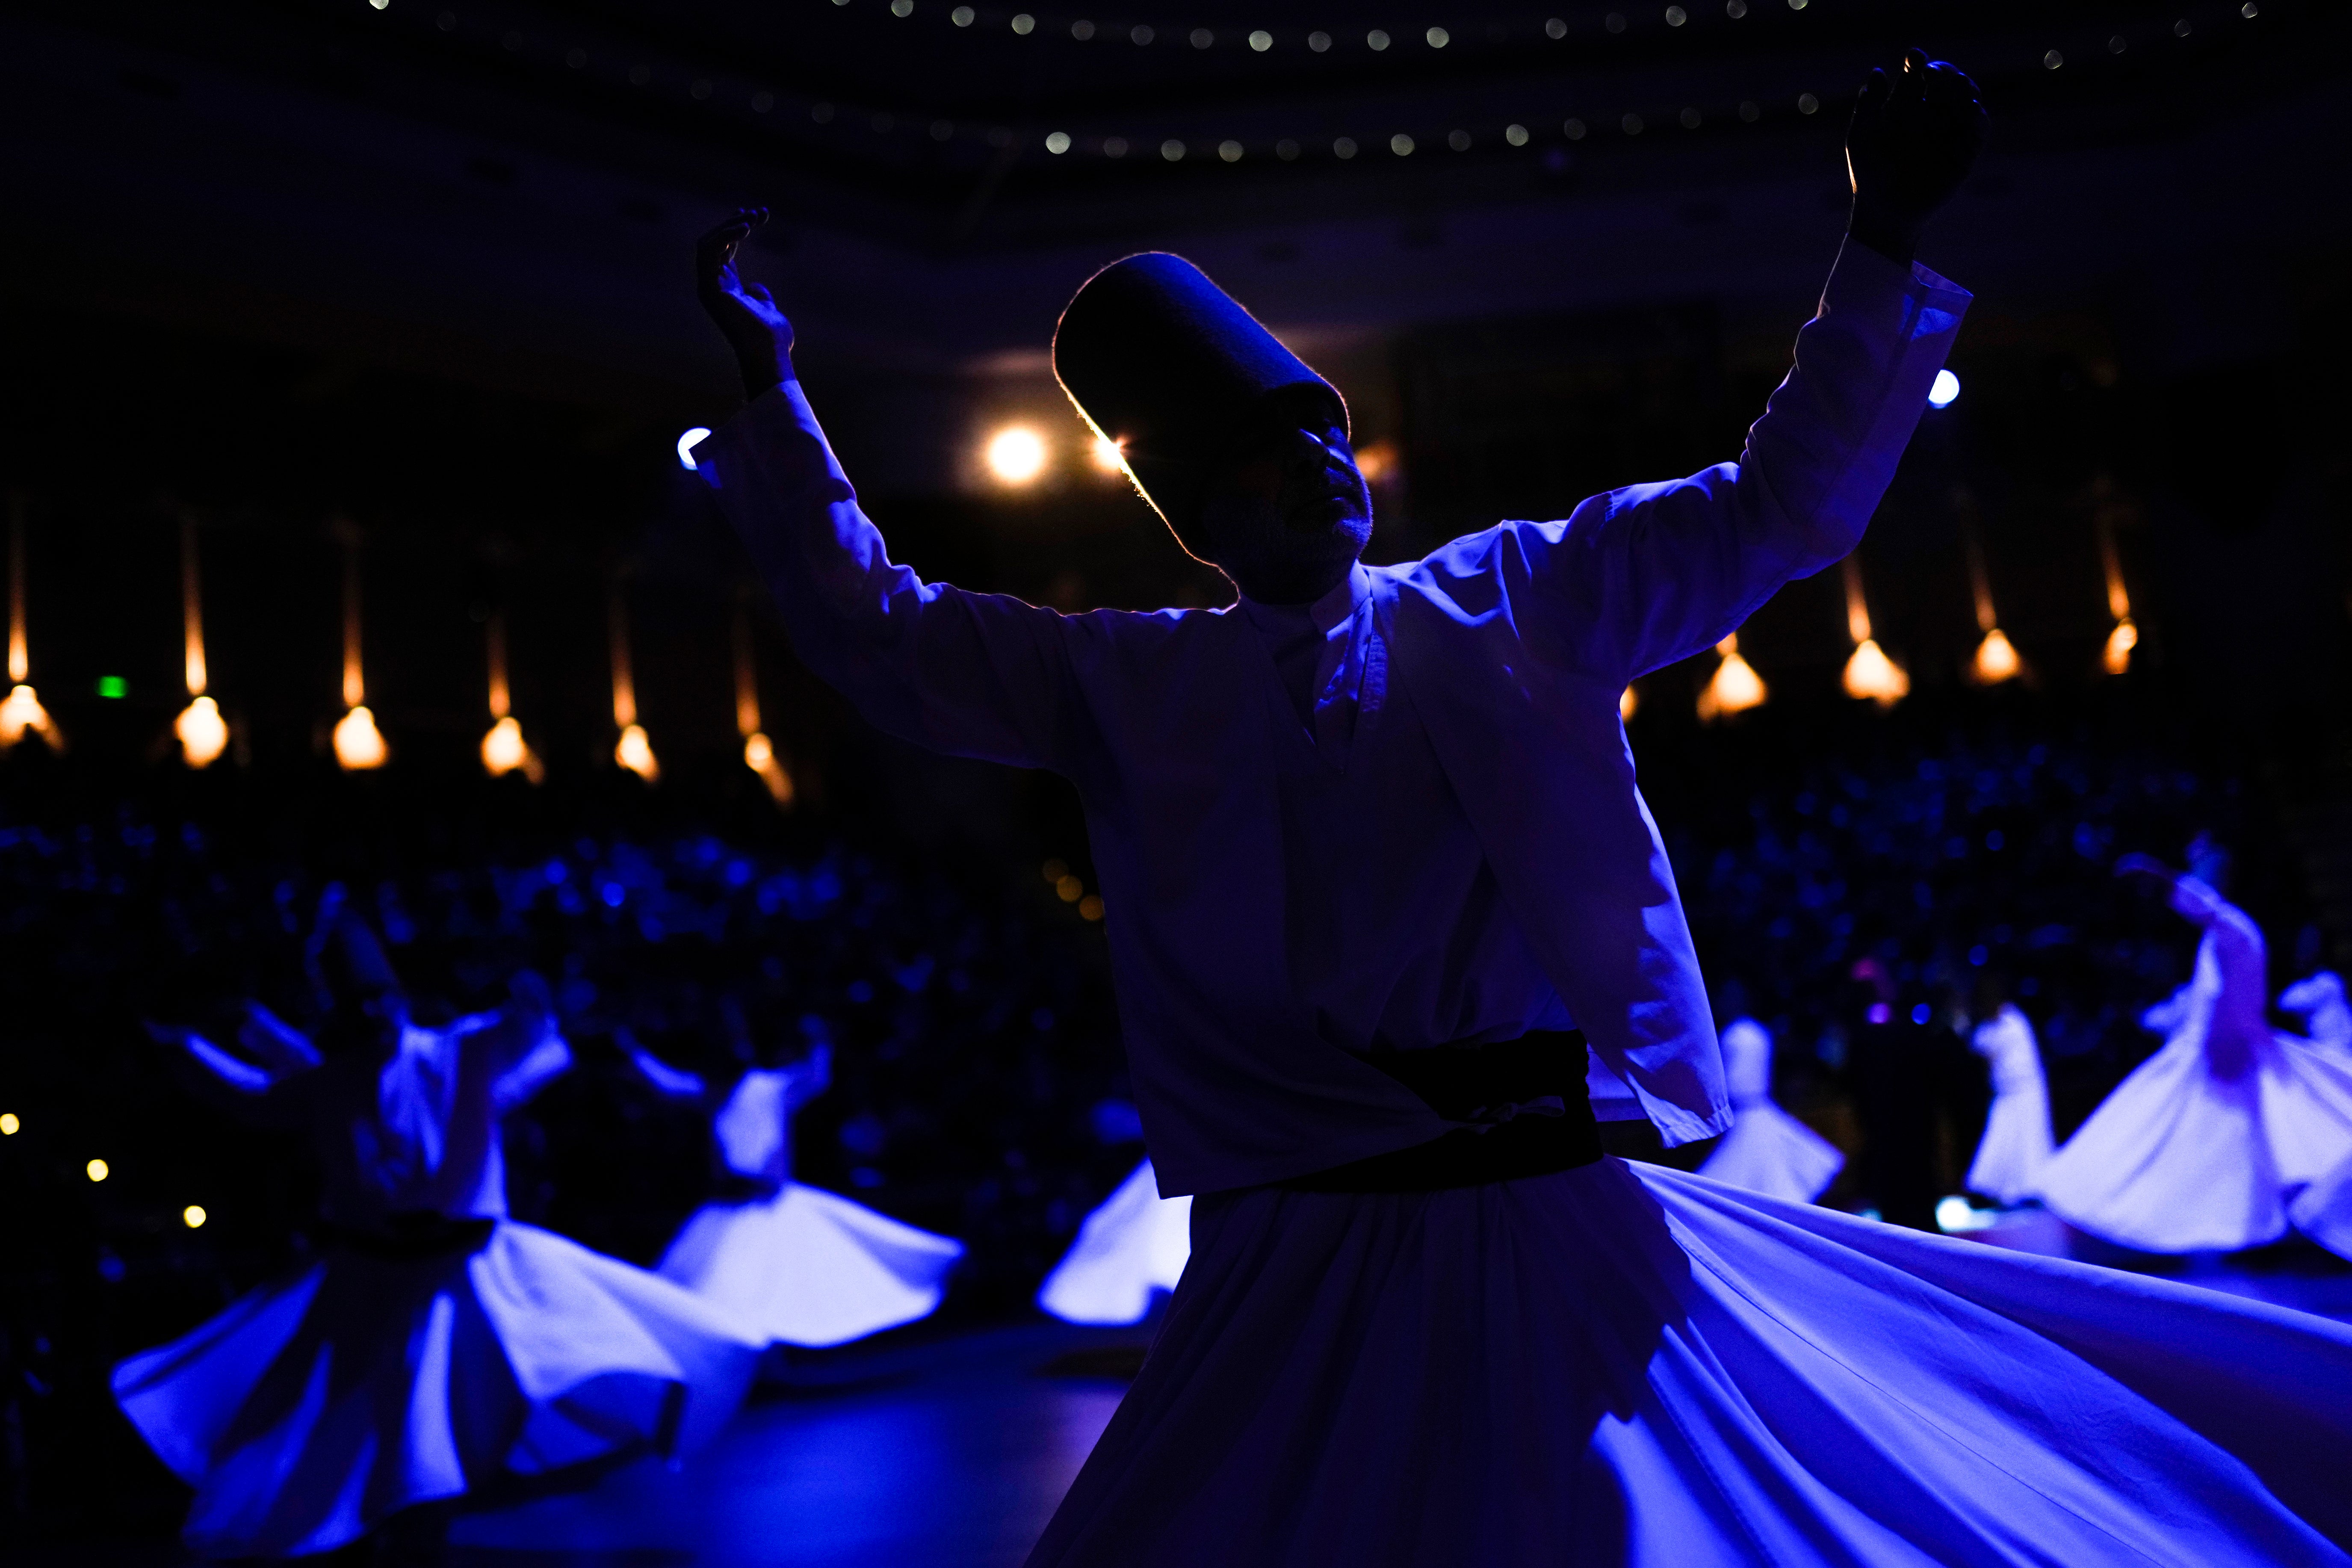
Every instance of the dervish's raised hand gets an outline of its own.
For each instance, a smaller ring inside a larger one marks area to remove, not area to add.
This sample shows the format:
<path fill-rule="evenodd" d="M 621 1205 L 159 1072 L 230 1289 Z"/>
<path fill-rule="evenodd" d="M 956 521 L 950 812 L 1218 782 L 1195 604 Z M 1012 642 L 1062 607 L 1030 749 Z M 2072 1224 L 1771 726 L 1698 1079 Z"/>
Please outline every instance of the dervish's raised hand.
<path fill-rule="evenodd" d="M 735 351 L 747 397 L 755 397 L 790 376 L 793 330 L 763 284 L 742 284 L 734 261 L 744 237 L 770 218 L 766 207 L 742 208 L 701 237 L 697 248 L 697 292 L 705 310 Z"/>
<path fill-rule="evenodd" d="M 1975 84 L 1964 72 L 1946 62 L 1930 62 L 1922 50 L 1908 50 L 1895 74 L 1873 68 L 1857 101 L 1848 133 L 1847 158 L 1853 199 L 1849 232 L 1853 238 L 1907 267 L 1927 220 L 1949 199 L 1970 171 L 1987 139 L 1989 121 Z"/>

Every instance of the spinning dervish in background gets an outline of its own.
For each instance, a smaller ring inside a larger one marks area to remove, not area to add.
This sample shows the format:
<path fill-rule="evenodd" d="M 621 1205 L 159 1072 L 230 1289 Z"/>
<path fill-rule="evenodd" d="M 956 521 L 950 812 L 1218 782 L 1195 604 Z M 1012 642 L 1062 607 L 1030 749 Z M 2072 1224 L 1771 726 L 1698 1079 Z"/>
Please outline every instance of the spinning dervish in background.
<path fill-rule="evenodd" d="M 2053 1137 L 2045 1075 L 2032 1024 L 2013 1004 L 2003 1001 L 1993 1016 L 1977 1026 L 1970 1038 L 1971 1047 L 1990 1066 L 1993 1096 L 1985 1128 L 1964 1182 L 1969 1189 L 2004 1205 L 2015 1206 L 2039 1197 L 2042 1176 L 2053 1152 Z"/>
<path fill-rule="evenodd" d="M 249 1294 L 179 1341 L 126 1360 L 112 1375 L 119 1405 L 164 1462 L 196 1489 L 184 1536 L 207 1556 L 278 1556 L 322 1552 L 351 1542 L 408 1506 L 461 1496 L 498 1475 L 530 1475 L 638 1449 L 677 1456 L 712 1436 L 740 1403 L 758 1355 L 721 1312 L 688 1290 L 541 1229 L 508 1221 L 499 1121 L 572 1064 L 537 976 L 518 975 L 513 1005 L 433 1029 L 419 1025 L 373 937 L 330 889 L 312 949 L 318 969 L 341 969 L 318 1046 L 257 1005 L 248 1004 L 234 1052 L 184 1028 L 153 1026 L 157 1038 L 183 1047 L 248 1119 L 309 1130 L 325 1178 L 323 1255 Z"/>
<path fill-rule="evenodd" d="M 1720 1040 L 1727 1093 L 1735 1119 L 1731 1129 L 1700 1168 L 1701 1174 L 1772 1197 L 1807 1204 L 1819 1197 L 1843 1168 L 1843 1156 L 1832 1144 L 1780 1106 L 1771 1096 L 1772 1042 L 1769 1032 L 1753 1018 L 1740 1017 L 1727 1025 Z"/>
<path fill-rule="evenodd" d="M 1069 1322 L 1105 1325 L 1136 1323 L 1147 1317 L 1159 1295 L 1175 1289 L 1190 1255 L 1191 1196 L 1161 1197 L 1152 1163 L 1147 1158 L 1107 1199 L 1086 1217 L 1069 1251 L 1043 1283 L 1036 1299 L 1041 1309 Z"/>
<path fill-rule="evenodd" d="M 1227 609 L 1071 615 L 926 581 L 888 559 L 793 373 L 790 322 L 732 264 L 757 211 L 712 230 L 699 254 L 701 298 L 735 348 L 751 406 L 696 448 L 696 463 L 765 577 L 801 658 L 881 729 L 934 750 L 1063 773 L 1085 803 L 1135 1091 L 1161 1192 L 1193 1195 L 1192 1255 L 1150 1354 L 1030 1559 L 1038 1568 L 1598 1563 L 1669 1565 L 2344 1562 L 2352 1533 L 2352 1328 L 2189 1288 L 1912 1232 L 1602 1154 L 1591 1103 L 1646 1115 L 1671 1146 L 1724 1132 L 1732 1120 L 1710 1009 L 1664 852 L 1639 794 L 1617 705 L 1629 679 L 1714 646 L 1781 584 L 1853 550 L 1895 468 L 1969 298 L 1911 260 L 1920 226 L 1966 176 L 1985 131 L 1972 83 L 1916 52 L 1864 86 L 1849 136 L 1854 216 L 1813 317 L 1738 462 L 1592 498 L 1559 522 L 1505 522 L 1395 567 L 1361 562 L 1372 519 L 1341 395 L 1190 263 L 1156 252 L 1118 261 L 1086 281 L 1059 321 L 1053 362 L 1064 387 L 1183 546 L 1240 589 Z"/>
<path fill-rule="evenodd" d="M 2142 1024 L 2167 1042 L 2113 1090 L 2043 1168 L 2039 1190 L 2048 1210 L 2079 1229 L 2118 1245 L 2158 1253 L 2240 1249 L 2278 1240 L 2289 1233 L 2293 1199 L 2352 1159 L 2352 1057 L 2274 1030 L 2266 1015 L 2269 991 L 2265 945 L 2259 926 L 2205 881 L 2137 854 L 2119 860 L 2116 870 L 2164 893 L 2173 910 L 2202 929 L 2191 977 L 2169 1000 L 2147 1010 Z"/>
<path fill-rule="evenodd" d="M 2352 1053 L 2352 1001 L 2348 1003 L 2343 980 L 2336 972 L 2322 970 L 2289 985 L 2281 994 L 2277 1003 L 2282 1011 L 2301 1015 L 2305 1018 L 2305 1036 L 2315 1044 L 2341 1052 Z"/>
<path fill-rule="evenodd" d="M 831 1083 L 831 1048 L 820 1044 L 805 1059 L 779 1066 L 751 1065 L 756 1052 L 740 1014 L 730 1008 L 727 1020 L 736 1056 L 748 1064 L 731 1084 L 675 1068 L 643 1048 L 625 1030 L 615 1037 L 645 1080 L 669 1100 L 698 1105 L 708 1116 L 723 1194 L 691 1216 L 662 1257 L 657 1271 L 719 1305 L 757 1343 L 835 1346 L 929 1314 L 940 1301 L 947 1275 L 965 1251 L 961 1243 L 899 1222 L 835 1194 L 791 1179 L 791 1117 Z"/>

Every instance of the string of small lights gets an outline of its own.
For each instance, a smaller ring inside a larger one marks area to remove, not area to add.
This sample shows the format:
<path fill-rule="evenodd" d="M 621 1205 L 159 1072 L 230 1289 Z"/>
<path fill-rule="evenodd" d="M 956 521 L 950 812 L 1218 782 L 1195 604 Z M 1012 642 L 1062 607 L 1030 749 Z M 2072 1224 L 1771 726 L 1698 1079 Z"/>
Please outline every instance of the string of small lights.
<path fill-rule="evenodd" d="M 1802 121 L 1833 102 L 1814 91 L 1628 105 L 1532 104 L 1515 117 L 1436 124 L 1326 126 L 1292 134 L 1171 134 L 1122 127 L 1019 127 L 910 110 L 902 105 L 852 104 L 780 89 L 744 76 L 661 71 L 625 54 L 536 37 L 443 8 L 430 13 L 416 0 L 352 0 L 386 17 L 427 26 L 457 43 L 485 45 L 645 93 L 681 94 L 692 103 L 782 131 L 797 123 L 817 137 L 984 147 L 992 155 L 1050 166 L 1061 163 L 1241 165 L 1351 163 L 1439 153 L 1549 156 L 1570 145 Z M 1179 41 L 1197 51 L 1240 47 L 1257 54 L 1298 47 L 1312 55 L 1412 48 L 1444 50 L 1458 42 L 1572 44 L 1631 33 L 1679 31 L 1715 11 L 1713 2 L 1602 12 L 1596 18 L 1549 16 L 1419 27 L 1300 30 L 1118 22 L 919 0 L 810 0 L 830 8 L 885 8 L 896 18 L 942 20 L 950 33 L 1003 32 L 1016 37 L 1147 47 Z M 2095 69 L 2102 60 L 2129 68 L 2150 49 L 2204 43 L 2232 21 L 2242 26 L 2269 17 L 2261 0 L 2203 0 L 2166 21 L 2160 16 L 2123 25 L 2071 22 L 2061 36 L 2004 47 L 2017 58 L 1971 58 L 1970 65 L 1985 74 Z M 1775 8 L 1819 14 L 1831 0 L 1722 0 L 1720 14 L 1731 23 Z"/>
<path fill-rule="evenodd" d="M 1580 16 L 1535 15 L 1394 26 L 1267 27 L 1108 19 L 1022 9 L 1008 10 L 935 0 L 826 0 L 834 7 L 885 8 L 893 17 L 937 19 L 974 37 L 1000 31 L 1045 42 L 1186 47 L 1198 51 L 1245 49 L 1256 55 L 1301 50 L 1317 56 L 1413 48 L 1445 49 L 1456 42 L 1500 45 L 1540 41 L 1557 45 L 1598 33 L 1614 37 L 1655 27 L 1682 28 L 1715 10 L 1709 0 L 1700 0 L 1696 11 L 1681 4 L 1611 10 Z M 1759 11 L 1805 12 L 1813 0 L 1720 0 L 1720 14 L 1728 21 L 1738 22 Z"/>

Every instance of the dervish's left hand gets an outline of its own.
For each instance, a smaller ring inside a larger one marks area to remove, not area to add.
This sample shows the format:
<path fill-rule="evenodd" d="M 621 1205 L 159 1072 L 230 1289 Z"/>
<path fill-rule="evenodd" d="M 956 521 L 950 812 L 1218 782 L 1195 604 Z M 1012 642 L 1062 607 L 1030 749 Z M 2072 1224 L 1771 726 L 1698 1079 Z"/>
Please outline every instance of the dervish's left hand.
<path fill-rule="evenodd" d="M 792 376 L 793 328 L 764 285 L 741 283 L 736 263 L 738 250 L 751 231 L 769 221 L 768 208 L 739 208 L 728 219 L 703 235 L 698 244 L 696 262 L 698 298 L 735 352 L 747 397 L 753 398 Z"/>
<path fill-rule="evenodd" d="M 1911 263 L 1926 222 L 1960 187 L 1986 142 L 1990 121 L 1973 80 L 1947 62 L 1930 62 L 1922 50 L 1912 48 L 1894 75 L 1874 68 L 1863 87 L 1848 132 L 1847 159 L 1853 198 L 1849 231 L 1852 237 L 1906 267 Z"/>

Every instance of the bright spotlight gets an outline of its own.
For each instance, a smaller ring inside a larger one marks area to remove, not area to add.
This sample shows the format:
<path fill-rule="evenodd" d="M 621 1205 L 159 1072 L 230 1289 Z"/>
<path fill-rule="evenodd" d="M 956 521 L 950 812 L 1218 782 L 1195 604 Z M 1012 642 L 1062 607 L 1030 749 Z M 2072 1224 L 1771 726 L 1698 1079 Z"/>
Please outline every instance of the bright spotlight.
<path fill-rule="evenodd" d="M 208 1216 L 206 1210 L 201 1205 L 190 1205 L 184 1209 L 182 1218 L 184 1226 L 191 1230 L 200 1228 L 206 1223 Z"/>
<path fill-rule="evenodd" d="M 1961 388 L 1959 378 L 1949 368 L 1938 371 L 1932 384 L 1927 401 L 1931 406 L 1940 409 L 1949 406 L 1959 396 Z"/>
<path fill-rule="evenodd" d="M 696 426 L 688 429 L 678 437 L 676 447 L 677 455 L 681 467 L 688 471 L 693 471 L 698 468 L 691 450 L 712 433 L 708 427 Z"/>
<path fill-rule="evenodd" d="M 1124 460 L 1119 444 L 1107 437 L 1097 436 L 1092 441 L 1089 450 L 1090 460 L 1097 468 L 1106 473 L 1118 474 L 1124 471 Z"/>
<path fill-rule="evenodd" d="M 1046 467 L 1047 452 L 1044 440 L 1034 430 L 1018 425 L 1000 430 L 988 440 L 983 458 L 990 473 L 1002 483 L 1017 486 L 1028 484 L 1037 479 Z"/>
<path fill-rule="evenodd" d="M 20 1119 L 13 1112 L 0 1113 L 0 1135 L 13 1136 L 20 1130 L 21 1124 Z"/>
<path fill-rule="evenodd" d="M 85 1169 L 88 1179 L 92 1183 L 102 1183 L 107 1180 L 110 1173 L 110 1167 L 104 1159 L 92 1159 L 87 1163 Z"/>

